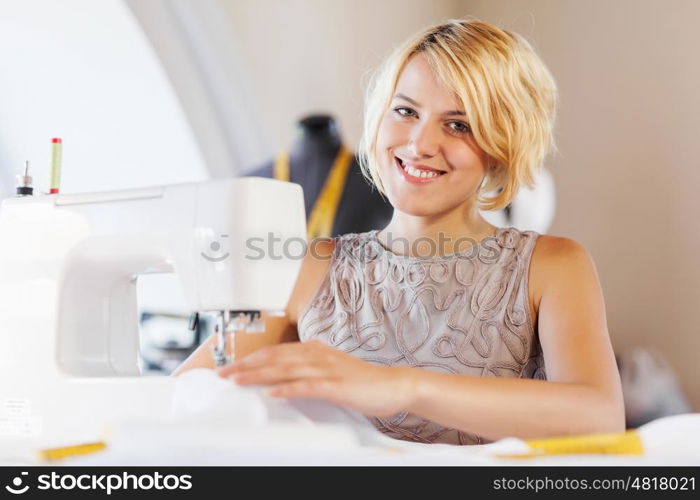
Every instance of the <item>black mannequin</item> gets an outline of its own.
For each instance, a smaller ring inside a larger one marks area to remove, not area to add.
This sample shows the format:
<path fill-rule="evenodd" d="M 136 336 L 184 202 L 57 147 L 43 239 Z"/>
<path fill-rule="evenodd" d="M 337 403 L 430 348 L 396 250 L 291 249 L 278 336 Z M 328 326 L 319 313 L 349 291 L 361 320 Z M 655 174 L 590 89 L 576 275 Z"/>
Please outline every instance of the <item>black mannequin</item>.
<path fill-rule="evenodd" d="M 342 141 L 335 120 L 329 115 L 311 115 L 298 122 L 298 135 L 289 153 L 290 181 L 300 184 L 303 188 L 307 218 L 310 214 L 340 148 Z M 332 236 L 349 233 L 356 233 L 385 227 L 391 219 L 393 208 L 363 177 L 356 157 L 354 156 L 335 217 Z M 264 165 L 245 174 L 248 176 L 256 176 L 274 178 L 274 159 Z"/>

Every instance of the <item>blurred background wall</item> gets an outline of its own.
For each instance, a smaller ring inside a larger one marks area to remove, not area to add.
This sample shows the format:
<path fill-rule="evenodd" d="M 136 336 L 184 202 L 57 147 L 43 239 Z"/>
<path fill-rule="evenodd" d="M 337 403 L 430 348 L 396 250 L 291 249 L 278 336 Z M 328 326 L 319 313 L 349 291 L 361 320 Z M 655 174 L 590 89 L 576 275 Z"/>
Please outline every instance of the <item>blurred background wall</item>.
<path fill-rule="evenodd" d="M 121 0 L 68 0 L 61 2 L 46 0 L 0 0 L 0 197 L 14 193 L 14 175 L 23 170 L 25 160 L 29 160 L 37 191 L 48 192 L 51 137 L 62 137 L 63 143 L 62 187 L 64 192 L 76 192 L 126 188 L 157 184 L 203 180 L 210 176 L 186 117 L 156 54 L 128 6 Z"/>
<path fill-rule="evenodd" d="M 262 0 L 253 4 L 247 0 L 223 0 L 222 5 L 232 24 L 245 63 L 253 80 L 268 131 L 276 147 L 286 147 L 295 132 L 289 125 L 297 117 L 310 111 L 332 111 L 337 117 L 348 144 L 357 145 L 361 133 L 364 85 L 370 73 L 390 51 L 395 46 L 420 29 L 439 20 L 459 16 L 463 8 L 462 2 L 451 0 L 356 0 Z"/>

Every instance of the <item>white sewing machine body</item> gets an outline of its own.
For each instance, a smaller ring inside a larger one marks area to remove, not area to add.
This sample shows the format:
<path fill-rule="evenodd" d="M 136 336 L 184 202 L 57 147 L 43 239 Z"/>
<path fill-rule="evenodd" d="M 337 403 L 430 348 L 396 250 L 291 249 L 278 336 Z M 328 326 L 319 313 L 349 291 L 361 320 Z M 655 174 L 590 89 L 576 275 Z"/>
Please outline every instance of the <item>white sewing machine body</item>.
<path fill-rule="evenodd" d="M 0 404 L 15 406 L 0 428 L 0 438 L 49 438 L 64 429 L 81 429 L 121 418 L 167 415 L 173 382 L 170 377 L 140 377 L 138 363 L 139 337 L 137 310 L 136 283 L 137 274 L 173 272 L 178 276 L 191 312 L 258 311 L 273 314 L 284 311 L 299 271 L 306 232 L 303 192 L 300 185 L 263 178 L 247 177 L 217 181 L 95 193 L 46 195 L 5 199 L 0 210 L 0 346 Z M 291 254 L 283 255 L 280 241 Z"/>

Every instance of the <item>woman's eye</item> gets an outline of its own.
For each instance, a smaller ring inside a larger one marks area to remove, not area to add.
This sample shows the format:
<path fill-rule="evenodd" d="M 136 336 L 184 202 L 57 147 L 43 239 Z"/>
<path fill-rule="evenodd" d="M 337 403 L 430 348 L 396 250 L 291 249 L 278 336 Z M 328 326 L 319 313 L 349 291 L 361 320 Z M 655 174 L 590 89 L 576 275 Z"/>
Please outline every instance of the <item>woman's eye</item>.
<path fill-rule="evenodd" d="M 450 122 L 449 125 L 451 129 L 458 133 L 468 133 L 471 131 L 470 127 L 466 124 L 462 122 Z"/>
<path fill-rule="evenodd" d="M 415 116 L 415 112 L 410 108 L 404 107 L 397 107 L 393 110 L 399 115 L 405 117 L 411 116 Z"/>

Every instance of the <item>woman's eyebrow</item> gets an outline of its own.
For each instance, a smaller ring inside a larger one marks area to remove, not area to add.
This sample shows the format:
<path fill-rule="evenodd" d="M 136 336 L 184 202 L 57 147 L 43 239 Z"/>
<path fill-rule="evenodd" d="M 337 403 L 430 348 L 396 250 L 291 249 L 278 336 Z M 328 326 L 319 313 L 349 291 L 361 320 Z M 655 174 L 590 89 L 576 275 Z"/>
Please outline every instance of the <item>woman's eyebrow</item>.
<path fill-rule="evenodd" d="M 421 107 L 421 106 L 418 102 L 411 98 L 403 94 L 399 93 L 398 93 L 393 97 L 404 100 L 414 105 L 414 106 Z"/>
<path fill-rule="evenodd" d="M 422 106 L 418 102 L 411 98 L 401 93 L 398 93 L 393 97 L 407 101 L 415 106 L 420 108 Z M 466 116 L 465 112 L 457 110 L 453 110 L 442 113 L 442 115 L 447 116 Z"/>

